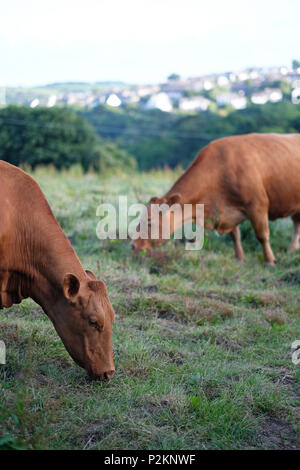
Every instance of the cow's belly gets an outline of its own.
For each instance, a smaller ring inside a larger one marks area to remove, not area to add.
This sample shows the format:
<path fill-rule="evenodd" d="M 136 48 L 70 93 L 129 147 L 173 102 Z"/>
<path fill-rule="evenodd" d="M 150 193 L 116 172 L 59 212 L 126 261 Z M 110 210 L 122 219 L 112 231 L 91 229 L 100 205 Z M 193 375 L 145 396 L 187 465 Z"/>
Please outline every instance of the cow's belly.
<path fill-rule="evenodd" d="M 300 212 L 300 190 L 295 191 L 293 192 L 288 190 L 284 193 L 279 193 L 274 197 L 269 198 L 269 209 L 268 214 L 270 220 L 275 220 L 281 218 L 288 217 L 296 213 Z"/>
<path fill-rule="evenodd" d="M 273 221 L 279 218 L 284 218 L 289 217 L 297 213 L 300 213 L 300 204 L 296 205 L 296 204 L 292 206 L 280 207 L 275 209 L 273 208 L 270 209 L 268 214 L 269 220 Z"/>
<path fill-rule="evenodd" d="M 279 218 L 288 217 L 300 211 L 300 166 L 299 169 L 295 168 L 295 172 L 284 177 L 277 174 L 269 180 L 265 187 L 269 202 L 269 208 L 268 213 L 270 221 Z"/>
<path fill-rule="evenodd" d="M 230 233 L 233 229 L 247 218 L 244 212 L 237 208 L 231 206 L 223 207 L 219 215 L 218 221 L 215 228 L 219 234 L 223 234 Z"/>

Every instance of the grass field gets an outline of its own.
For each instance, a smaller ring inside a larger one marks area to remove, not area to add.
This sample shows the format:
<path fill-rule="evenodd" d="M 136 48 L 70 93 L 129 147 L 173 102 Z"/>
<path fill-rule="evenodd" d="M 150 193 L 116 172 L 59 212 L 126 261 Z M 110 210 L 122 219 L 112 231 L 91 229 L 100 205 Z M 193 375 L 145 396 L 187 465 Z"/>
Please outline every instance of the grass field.
<path fill-rule="evenodd" d="M 110 383 L 91 382 L 84 370 L 75 365 L 64 348 L 51 323 L 39 306 L 29 299 L 18 305 L 0 312 L 0 337 L 7 345 L 7 364 L 0 366 L 1 388 L 0 444 L 2 448 L 57 449 L 300 449 L 300 365 L 293 365 L 291 343 L 300 339 L 300 252 L 286 254 L 292 230 L 291 220 L 282 220 L 271 224 L 271 240 L 278 262 L 275 268 L 262 265 L 261 250 L 247 221 L 242 228 L 246 260 L 242 267 L 235 261 L 231 241 L 211 232 L 206 234 L 204 249 L 199 252 L 185 251 L 182 243 L 171 241 L 153 253 L 153 258 L 139 258 L 133 253 L 127 241 L 99 241 L 96 237 L 96 208 L 100 202 L 116 202 L 119 194 L 128 194 L 130 203 L 140 199 L 146 201 L 153 195 L 162 195 L 179 173 L 164 171 L 132 176 L 116 175 L 104 178 L 94 174 L 82 175 L 76 167 L 71 172 L 57 173 L 53 170 L 37 170 L 34 175 L 42 187 L 60 224 L 70 239 L 85 268 L 91 269 L 106 282 L 116 316 L 113 333 L 116 375 Z"/>

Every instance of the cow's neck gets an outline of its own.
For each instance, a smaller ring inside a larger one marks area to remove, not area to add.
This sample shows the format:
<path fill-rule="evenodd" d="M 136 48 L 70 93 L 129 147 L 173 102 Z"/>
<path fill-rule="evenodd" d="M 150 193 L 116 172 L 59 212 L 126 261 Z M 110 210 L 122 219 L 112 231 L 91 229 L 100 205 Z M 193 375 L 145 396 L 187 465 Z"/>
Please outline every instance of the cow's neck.
<path fill-rule="evenodd" d="M 1 302 L 2 306 L 7 307 L 15 303 L 20 302 L 23 298 L 30 297 L 39 304 L 52 320 L 55 313 L 53 307 L 63 294 L 62 286 L 64 277 L 66 273 L 70 273 L 75 274 L 81 281 L 85 276 L 85 272 L 69 241 L 53 216 L 41 218 L 38 228 L 31 224 L 29 228 L 22 236 L 19 240 L 14 240 L 11 245 L 11 249 L 14 251 L 9 258 L 14 260 L 13 265 L 7 264 L 1 275 L 2 280 L 1 285 Z"/>
<path fill-rule="evenodd" d="M 193 204 L 193 214 L 195 214 L 195 204 L 204 204 L 205 216 L 204 214 L 205 221 L 209 220 L 214 221 L 215 218 L 218 211 L 216 203 L 216 198 L 211 198 L 215 191 L 216 182 L 213 186 L 213 179 L 211 176 L 211 171 L 209 167 L 209 162 L 202 161 L 198 162 L 196 160 L 174 184 L 170 190 L 165 195 L 166 199 L 171 196 L 177 193 L 181 195 L 181 204 Z M 209 228 L 213 228 L 214 222 L 204 224 Z"/>
<path fill-rule="evenodd" d="M 167 192 L 166 197 L 179 192 L 183 204 L 196 203 L 200 203 L 207 191 L 209 184 L 207 173 L 209 177 L 208 167 L 209 163 L 202 159 L 196 159 L 187 169 L 177 180 L 169 191 Z"/>

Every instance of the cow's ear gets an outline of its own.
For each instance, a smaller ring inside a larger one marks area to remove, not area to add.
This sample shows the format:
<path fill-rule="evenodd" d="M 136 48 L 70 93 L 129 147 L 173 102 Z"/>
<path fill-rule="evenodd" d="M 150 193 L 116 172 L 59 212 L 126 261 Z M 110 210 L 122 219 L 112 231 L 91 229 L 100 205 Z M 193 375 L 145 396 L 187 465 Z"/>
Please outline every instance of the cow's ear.
<path fill-rule="evenodd" d="M 88 270 L 85 270 L 85 271 L 87 275 L 90 279 L 95 281 L 96 280 L 96 276 L 95 275 L 92 271 Z"/>
<path fill-rule="evenodd" d="M 166 202 L 167 201 L 166 198 L 152 197 L 149 202 L 149 206 L 151 204 L 162 204 Z"/>
<path fill-rule="evenodd" d="M 64 278 L 63 285 L 63 289 L 65 297 L 69 300 L 72 300 L 78 294 L 80 286 L 80 282 L 78 278 L 74 275 L 70 273 L 67 273 Z"/>
<path fill-rule="evenodd" d="M 179 193 L 175 193 L 171 195 L 170 195 L 167 201 L 167 203 L 170 207 L 171 206 L 174 204 L 176 204 L 180 203 L 182 198 L 181 199 L 181 194 Z"/>
<path fill-rule="evenodd" d="M 160 200 L 158 197 L 152 197 L 149 202 L 149 205 L 154 204 L 158 204 Z"/>

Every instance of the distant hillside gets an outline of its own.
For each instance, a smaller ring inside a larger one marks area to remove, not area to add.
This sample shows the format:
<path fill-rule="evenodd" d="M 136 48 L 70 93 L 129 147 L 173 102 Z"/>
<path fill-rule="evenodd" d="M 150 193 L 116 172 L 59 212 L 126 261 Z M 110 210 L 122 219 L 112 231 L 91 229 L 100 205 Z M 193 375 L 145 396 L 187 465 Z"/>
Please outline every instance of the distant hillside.
<path fill-rule="evenodd" d="M 45 105 L 48 98 L 52 95 L 60 96 L 69 94 L 70 93 L 102 93 L 110 90 L 116 87 L 121 90 L 132 86 L 121 82 L 113 82 L 96 82 L 92 83 L 86 82 L 72 82 L 52 83 L 45 85 L 33 87 L 10 87 L 6 88 L 6 104 L 28 105 L 35 99 L 40 100 L 42 105 Z"/>
<path fill-rule="evenodd" d="M 36 88 L 37 90 L 42 89 L 51 90 L 52 93 L 58 93 L 79 92 L 84 92 L 88 90 L 95 91 L 103 91 L 103 89 L 110 89 L 113 87 L 124 88 L 130 86 L 124 82 L 114 81 L 105 81 L 103 82 L 62 82 L 52 83 Z"/>

